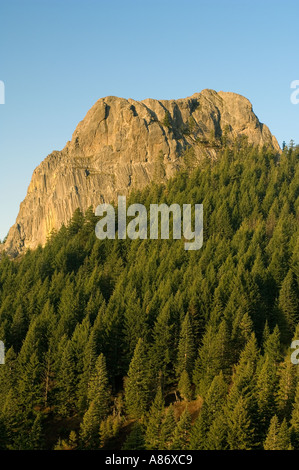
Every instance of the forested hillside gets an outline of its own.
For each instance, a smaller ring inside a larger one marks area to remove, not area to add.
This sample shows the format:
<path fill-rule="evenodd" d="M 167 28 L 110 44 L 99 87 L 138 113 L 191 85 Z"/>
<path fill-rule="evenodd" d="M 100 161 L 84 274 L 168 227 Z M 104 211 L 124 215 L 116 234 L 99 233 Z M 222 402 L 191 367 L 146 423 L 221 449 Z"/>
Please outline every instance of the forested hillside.
<path fill-rule="evenodd" d="M 299 366 L 292 364 L 290 346 L 293 339 L 299 339 L 299 147 L 286 147 L 281 156 L 270 151 L 236 143 L 220 150 L 217 161 L 205 160 L 194 170 L 187 152 L 185 169 L 165 185 L 153 184 L 141 192 L 131 194 L 128 203 L 139 202 L 147 207 L 152 203 L 202 203 L 204 207 L 204 244 L 199 251 L 184 251 L 184 240 L 98 240 L 95 235 L 96 218 L 92 207 L 84 214 L 77 210 L 68 226 L 53 234 L 46 245 L 13 260 L 3 255 L 0 265 L 0 338 L 6 346 L 5 365 L 0 365 L 0 449 L 299 449 Z"/>

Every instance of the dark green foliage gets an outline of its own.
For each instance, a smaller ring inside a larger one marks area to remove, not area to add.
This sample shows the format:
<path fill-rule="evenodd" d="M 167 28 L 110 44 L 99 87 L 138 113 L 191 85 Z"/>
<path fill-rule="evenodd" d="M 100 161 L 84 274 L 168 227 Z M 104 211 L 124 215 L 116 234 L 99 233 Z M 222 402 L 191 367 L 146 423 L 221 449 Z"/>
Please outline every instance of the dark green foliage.
<path fill-rule="evenodd" d="M 129 415 L 135 418 L 142 418 L 148 409 L 152 392 L 152 384 L 149 358 L 146 346 L 143 340 L 139 339 L 135 349 L 134 355 L 130 364 L 128 375 L 125 384 L 125 396 L 126 408 Z"/>
<path fill-rule="evenodd" d="M 242 397 L 240 397 L 235 406 L 227 416 L 226 423 L 227 421 L 227 442 L 230 450 L 251 450 L 253 443 L 253 436 L 254 430 L 252 426 L 248 404 L 248 400 L 247 400 Z"/>
<path fill-rule="evenodd" d="M 173 440 L 171 448 L 173 450 L 184 450 L 188 449 L 189 445 L 189 439 L 191 427 L 191 416 L 186 406 L 178 422 L 174 432 Z"/>
<path fill-rule="evenodd" d="M 161 427 L 160 439 L 159 448 L 165 450 L 170 449 L 172 445 L 174 435 L 174 431 L 176 427 L 176 422 L 175 418 L 173 405 L 171 404 L 168 408 L 164 417 Z"/>
<path fill-rule="evenodd" d="M 225 382 L 222 371 L 220 374 L 214 378 L 210 387 L 206 395 L 206 398 L 202 406 L 201 411 L 191 431 L 190 445 L 190 449 L 205 450 L 212 448 L 221 448 L 224 437 L 226 434 L 226 424 L 224 423 L 225 419 L 222 412 L 226 401 L 228 390 L 228 386 Z M 216 422 L 218 423 L 216 428 Z"/>
<path fill-rule="evenodd" d="M 145 450 L 144 431 L 139 422 L 135 423 L 122 448 L 124 450 Z"/>
<path fill-rule="evenodd" d="M 177 376 L 180 377 L 184 370 L 190 375 L 191 375 L 193 369 L 195 356 L 194 338 L 193 337 L 192 326 L 190 320 L 189 313 L 187 313 L 182 324 L 180 335 L 180 338 L 178 346 L 177 372 Z"/>
<path fill-rule="evenodd" d="M 271 421 L 266 439 L 264 443 L 264 450 L 291 450 L 290 431 L 287 424 L 285 418 L 281 424 L 280 424 L 276 415 L 274 415 Z"/>
<path fill-rule="evenodd" d="M 160 448 L 162 423 L 164 412 L 164 403 L 160 386 L 149 412 L 149 417 L 147 421 L 146 433 L 145 436 L 146 448 L 150 450 L 158 449 Z"/>
<path fill-rule="evenodd" d="M 178 389 L 182 398 L 187 401 L 192 399 L 192 393 L 191 384 L 188 372 L 187 372 L 185 368 L 181 374 L 178 385 Z"/>
<path fill-rule="evenodd" d="M 163 125 L 168 128 L 171 127 L 171 117 L 169 111 L 166 111 L 165 114 L 163 121 Z"/>
<path fill-rule="evenodd" d="M 289 429 L 293 448 L 299 449 L 299 399 L 297 366 L 290 363 L 290 342 L 298 338 L 299 221 L 299 149 L 293 145 L 279 156 L 265 149 L 257 149 L 240 141 L 224 143 L 228 136 L 222 135 L 222 150 L 218 136 L 216 160 L 204 159 L 193 169 L 197 142 L 181 158 L 182 171 L 165 185 L 152 184 L 141 192 L 133 192 L 127 203 L 143 203 L 147 207 L 153 203 L 204 203 L 204 245 L 199 251 L 184 251 L 183 240 L 97 240 L 94 231 L 97 219 L 91 207 L 84 215 L 78 209 L 69 224 L 50 236 L 46 244 L 14 261 L 3 255 L 0 261 L 0 340 L 5 342 L 6 364 L 0 366 L 0 448 L 12 449 L 63 448 L 111 448 L 200 449 L 259 449 L 271 447 L 289 448 Z M 191 417 L 187 409 L 178 420 L 175 399 L 197 400 L 187 404 L 197 413 Z M 76 424 L 61 431 L 56 426 L 57 422 Z M 197 127 L 190 120 L 188 133 L 190 140 Z M 69 432 L 74 429 L 79 442 L 69 442 Z M 171 127 L 171 117 L 166 112 L 164 126 Z M 112 402 L 120 396 L 118 408 Z"/>
<path fill-rule="evenodd" d="M 105 418 L 109 410 L 110 394 L 106 366 L 106 362 L 103 354 L 100 354 L 96 361 L 94 371 L 90 378 L 88 385 L 87 395 L 89 407 L 83 417 L 81 425 L 80 439 L 83 447 L 88 448 L 97 448 L 100 444 L 100 429 L 101 421 Z"/>

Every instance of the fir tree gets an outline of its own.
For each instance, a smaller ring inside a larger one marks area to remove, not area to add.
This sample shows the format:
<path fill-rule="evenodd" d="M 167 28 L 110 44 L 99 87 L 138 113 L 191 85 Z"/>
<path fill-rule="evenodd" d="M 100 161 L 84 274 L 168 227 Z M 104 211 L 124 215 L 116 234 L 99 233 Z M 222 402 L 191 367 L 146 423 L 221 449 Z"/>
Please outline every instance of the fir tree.
<path fill-rule="evenodd" d="M 175 418 L 173 405 L 171 404 L 168 408 L 166 412 L 166 414 L 161 426 L 161 430 L 159 448 L 163 450 L 163 449 L 166 450 L 171 448 L 173 440 L 174 435 L 174 431 L 176 427 L 176 422 Z"/>
<path fill-rule="evenodd" d="M 188 373 L 186 370 L 183 370 L 183 372 L 181 374 L 178 385 L 178 389 L 182 398 L 185 400 L 190 401 L 192 398 L 192 392 L 191 385 Z"/>
<path fill-rule="evenodd" d="M 80 437 L 82 444 L 85 448 L 98 448 L 100 445 L 100 427 L 101 421 L 105 418 L 108 413 L 109 408 L 110 394 L 106 367 L 106 363 L 103 353 L 98 358 L 95 365 L 95 371 L 91 377 L 88 389 L 88 399 L 90 404 L 83 418 L 82 425 L 81 423 Z"/>
<path fill-rule="evenodd" d="M 188 449 L 189 445 L 189 438 L 191 426 L 191 417 L 190 412 L 189 412 L 187 407 L 186 407 L 183 412 L 178 422 L 174 432 L 173 442 L 171 448 L 171 449 L 176 450 L 184 450 Z"/>
<path fill-rule="evenodd" d="M 279 296 L 279 306 L 286 320 L 289 330 L 289 332 L 293 332 L 299 319 L 299 311 L 298 288 L 296 285 L 293 272 L 289 270 L 282 284 Z"/>
<path fill-rule="evenodd" d="M 214 420 L 211 425 L 206 435 L 205 444 L 205 448 L 208 450 L 227 450 L 228 447 L 227 442 L 227 422 L 224 411 L 219 411 L 216 415 Z"/>
<path fill-rule="evenodd" d="M 162 395 L 161 387 L 159 387 L 154 401 L 149 411 L 149 416 L 147 421 L 146 430 L 145 436 L 146 448 L 150 450 L 159 449 L 161 438 L 161 433 L 162 423 L 164 411 L 164 403 Z"/>
<path fill-rule="evenodd" d="M 125 400 L 127 412 L 134 418 L 140 418 L 144 416 L 148 408 L 151 395 L 151 378 L 149 360 L 144 341 L 139 339 L 129 368 L 128 375 L 125 385 Z"/>
<path fill-rule="evenodd" d="M 264 443 L 264 450 L 291 450 L 290 432 L 287 425 L 285 418 L 280 426 L 277 415 L 274 415 L 271 421 L 268 432 L 267 436 Z"/>
<path fill-rule="evenodd" d="M 192 373 L 194 364 L 195 354 L 194 342 L 191 323 L 190 320 L 189 313 L 187 313 L 182 324 L 180 335 L 180 338 L 178 346 L 177 372 L 177 376 L 180 377 L 183 371 L 185 370 L 189 376 Z"/>
<path fill-rule="evenodd" d="M 125 442 L 122 448 L 124 450 L 145 450 L 144 432 L 142 427 L 140 423 L 136 422 L 135 422 L 132 429 Z"/>
<path fill-rule="evenodd" d="M 234 409 L 227 413 L 227 441 L 230 450 L 248 450 L 252 449 L 253 441 L 253 432 L 254 432 L 248 411 L 248 407 L 247 402 L 243 397 L 240 397 L 235 406 Z"/>

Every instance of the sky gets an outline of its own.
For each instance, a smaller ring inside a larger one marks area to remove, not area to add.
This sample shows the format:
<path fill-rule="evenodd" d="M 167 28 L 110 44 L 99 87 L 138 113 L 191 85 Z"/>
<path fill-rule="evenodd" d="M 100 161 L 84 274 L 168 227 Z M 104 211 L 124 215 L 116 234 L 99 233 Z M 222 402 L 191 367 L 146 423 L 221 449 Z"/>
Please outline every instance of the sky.
<path fill-rule="evenodd" d="M 280 144 L 293 140 L 299 144 L 299 105 L 291 104 L 291 83 L 299 78 L 298 46 L 299 33 L 298 22 L 299 4 L 298 0 L 116 0 L 0 0 L 0 80 L 5 86 L 5 104 L 0 104 L 0 239 L 4 238 L 16 219 L 20 203 L 24 199 L 34 168 L 54 150 L 61 150 L 89 109 L 99 98 L 111 95 L 139 100 L 147 98 L 174 99 L 186 97 L 207 88 L 238 93 L 245 96 L 252 102 L 254 111 L 262 123 L 266 123 Z"/>

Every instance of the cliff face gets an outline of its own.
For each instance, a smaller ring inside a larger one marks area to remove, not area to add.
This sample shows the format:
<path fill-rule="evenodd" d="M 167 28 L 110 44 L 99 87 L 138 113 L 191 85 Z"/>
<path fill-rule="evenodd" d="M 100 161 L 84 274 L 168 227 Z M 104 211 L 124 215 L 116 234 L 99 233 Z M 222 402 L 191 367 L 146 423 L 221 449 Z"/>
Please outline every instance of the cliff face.
<path fill-rule="evenodd" d="M 280 152 L 277 140 L 272 135 L 266 125 L 260 123 L 253 111 L 251 103 L 245 98 L 233 93 L 205 90 L 185 99 L 162 101 L 149 99 L 139 102 L 110 96 L 97 101 L 77 127 L 72 137 L 63 150 L 53 152 L 34 171 L 25 200 L 21 203 L 19 212 L 15 225 L 11 228 L 3 249 L 13 256 L 29 248 L 35 249 L 39 244 L 44 244 L 49 233 L 70 220 L 76 208 L 80 207 L 84 211 L 92 205 L 96 207 L 101 201 L 110 202 L 116 199 L 118 195 L 127 195 L 132 188 L 142 188 L 153 180 L 168 180 L 182 165 L 184 160 L 183 155 L 186 148 L 195 143 L 194 165 L 205 154 L 215 159 L 216 151 L 210 140 L 226 135 L 230 139 L 243 135 L 248 137 L 248 142 L 257 145 L 266 145 Z"/>

